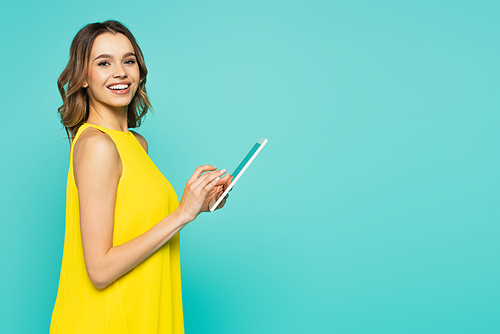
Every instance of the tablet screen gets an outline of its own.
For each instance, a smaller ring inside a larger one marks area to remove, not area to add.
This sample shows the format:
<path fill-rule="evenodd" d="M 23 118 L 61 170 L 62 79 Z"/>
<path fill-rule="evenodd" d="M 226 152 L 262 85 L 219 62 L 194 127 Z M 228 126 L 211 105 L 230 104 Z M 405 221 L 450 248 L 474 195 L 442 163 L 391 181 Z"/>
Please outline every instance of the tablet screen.
<path fill-rule="evenodd" d="M 265 138 L 260 138 L 245 157 L 232 174 L 233 178 L 232 182 L 229 186 L 210 209 L 212 212 L 219 204 L 226 195 L 232 188 L 255 158 L 266 144 L 268 140 Z"/>
<path fill-rule="evenodd" d="M 233 175 L 233 179 L 236 178 L 241 171 L 252 157 L 254 153 L 258 150 L 261 145 L 262 144 L 256 143 L 247 155 L 235 170 L 232 174 Z"/>

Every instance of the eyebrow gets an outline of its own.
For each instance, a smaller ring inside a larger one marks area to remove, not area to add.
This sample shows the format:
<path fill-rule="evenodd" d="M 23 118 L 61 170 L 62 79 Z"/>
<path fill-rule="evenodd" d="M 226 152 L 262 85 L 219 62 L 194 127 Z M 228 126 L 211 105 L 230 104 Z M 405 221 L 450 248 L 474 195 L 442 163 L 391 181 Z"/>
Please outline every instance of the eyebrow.
<path fill-rule="evenodd" d="M 98 59 L 105 58 L 113 58 L 113 56 L 109 54 L 102 54 L 98 56 L 94 59 L 94 61 Z M 127 58 L 125 57 L 133 56 L 135 57 L 136 56 L 133 52 L 129 52 L 125 54 L 124 54 L 122 58 Z"/>

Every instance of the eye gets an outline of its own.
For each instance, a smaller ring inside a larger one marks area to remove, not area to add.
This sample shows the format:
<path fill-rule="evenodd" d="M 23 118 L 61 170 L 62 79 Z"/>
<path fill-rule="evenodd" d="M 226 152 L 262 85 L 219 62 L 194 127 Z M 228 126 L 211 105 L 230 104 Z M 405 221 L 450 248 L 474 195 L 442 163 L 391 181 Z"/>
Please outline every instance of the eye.
<path fill-rule="evenodd" d="M 110 64 L 106 61 L 101 61 L 103 62 L 99 62 L 98 65 L 99 66 L 106 66 Z"/>
<path fill-rule="evenodd" d="M 131 59 L 127 60 L 126 59 L 125 64 L 134 64 L 137 62 L 135 60 Z"/>

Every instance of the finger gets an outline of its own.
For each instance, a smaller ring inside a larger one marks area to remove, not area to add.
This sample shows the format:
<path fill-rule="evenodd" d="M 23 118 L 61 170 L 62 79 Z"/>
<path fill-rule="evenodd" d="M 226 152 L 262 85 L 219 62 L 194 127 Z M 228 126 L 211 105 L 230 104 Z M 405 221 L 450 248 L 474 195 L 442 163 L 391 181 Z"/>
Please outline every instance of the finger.
<path fill-rule="evenodd" d="M 207 195 L 207 197 L 216 196 L 217 194 L 220 190 L 219 189 L 220 186 L 215 186 L 215 187 L 211 189 Z"/>
<path fill-rule="evenodd" d="M 224 185 L 231 176 L 230 174 L 227 174 L 223 176 L 219 181 L 219 185 Z"/>
<path fill-rule="evenodd" d="M 200 178 L 206 177 L 210 177 L 209 173 L 215 173 L 219 172 L 221 173 L 217 175 L 221 178 L 219 178 L 218 184 L 221 185 L 225 183 L 227 179 L 227 175 L 229 174 L 223 175 L 227 172 L 226 169 L 222 169 L 222 170 L 211 172 L 205 174 Z"/>
<path fill-rule="evenodd" d="M 229 174 L 227 174 L 231 176 L 225 181 L 225 183 L 223 185 L 224 190 L 228 188 L 230 185 L 233 179 L 233 176 Z M 233 189 L 229 190 L 232 191 L 232 190 Z"/>
<path fill-rule="evenodd" d="M 225 205 L 226 201 L 225 197 L 219 204 L 216 209 L 216 210 L 220 209 Z"/>
<path fill-rule="evenodd" d="M 200 184 L 197 190 L 200 193 L 206 198 L 211 191 L 216 187 L 220 177 L 216 177 L 216 178 L 205 184 L 205 183 Z M 217 194 L 216 193 L 213 197 L 217 199 Z"/>
<path fill-rule="evenodd" d="M 222 170 L 218 170 L 206 173 L 201 176 L 196 180 L 192 184 L 194 188 L 197 188 L 201 186 L 199 185 L 204 185 L 200 187 L 202 188 L 207 184 L 211 182 L 214 178 L 219 177 L 225 173 L 227 171 L 224 169 Z"/>
<path fill-rule="evenodd" d="M 216 170 L 216 167 L 211 165 L 204 165 L 197 167 L 191 177 L 188 181 L 189 182 L 193 182 L 200 178 L 200 177 L 204 172 Z"/>
<path fill-rule="evenodd" d="M 208 205 L 208 209 L 209 209 L 215 204 L 216 200 L 216 198 L 214 197 L 209 201 Z"/>
<path fill-rule="evenodd" d="M 195 184 L 197 183 L 196 189 L 200 191 L 209 191 L 215 187 L 219 181 L 220 180 L 220 176 L 226 172 L 225 168 L 223 170 L 211 172 L 206 174 L 198 180 Z"/>

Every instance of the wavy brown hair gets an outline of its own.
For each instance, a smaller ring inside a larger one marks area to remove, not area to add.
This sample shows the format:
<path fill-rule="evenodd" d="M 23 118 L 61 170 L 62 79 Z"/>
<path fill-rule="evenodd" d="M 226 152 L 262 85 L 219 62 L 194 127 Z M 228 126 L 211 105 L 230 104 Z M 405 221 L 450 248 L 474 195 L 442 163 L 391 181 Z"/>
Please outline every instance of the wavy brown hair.
<path fill-rule="evenodd" d="M 66 130 L 70 143 L 74 138 L 79 128 L 89 118 L 89 100 L 86 88 L 82 87 L 87 76 L 89 61 L 93 44 L 97 36 L 109 32 L 115 34 L 120 33 L 127 37 L 133 46 L 140 72 L 140 83 L 137 90 L 128 107 L 127 118 L 128 128 L 134 128 L 140 126 L 143 118 L 151 107 L 151 104 L 146 93 L 146 82 L 147 70 L 142 52 L 133 35 L 124 25 L 116 21 L 109 20 L 101 23 L 98 22 L 86 25 L 79 31 L 73 40 L 70 49 L 70 57 L 66 67 L 59 77 L 57 83 L 59 91 L 63 100 L 63 105 L 57 109 L 62 123 Z"/>

